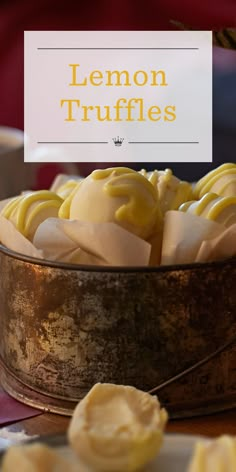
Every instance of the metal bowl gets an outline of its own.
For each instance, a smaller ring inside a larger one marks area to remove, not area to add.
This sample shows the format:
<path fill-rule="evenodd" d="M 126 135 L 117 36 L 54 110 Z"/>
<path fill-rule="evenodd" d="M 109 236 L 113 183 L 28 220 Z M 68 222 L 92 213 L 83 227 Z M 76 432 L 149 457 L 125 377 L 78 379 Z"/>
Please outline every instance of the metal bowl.
<path fill-rule="evenodd" d="M 75 405 L 96 382 L 109 382 L 133 385 L 147 391 L 190 366 L 216 350 L 227 339 L 236 333 L 236 259 L 210 263 L 175 266 L 135 268 L 82 266 L 38 260 L 21 255 L 0 246 L 0 331 L 1 335 L 0 356 L 3 365 L 1 379 L 4 388 L 13 396 L 24 402 L 43 409 L 70 415 Z M 166 405 L 172 416 L 180 417 L 218 411 L 236 405 L 236 348 L 231 348 L 207 363 L 196 371 L 162 390 L 159 396 L 162 403 Z"/>

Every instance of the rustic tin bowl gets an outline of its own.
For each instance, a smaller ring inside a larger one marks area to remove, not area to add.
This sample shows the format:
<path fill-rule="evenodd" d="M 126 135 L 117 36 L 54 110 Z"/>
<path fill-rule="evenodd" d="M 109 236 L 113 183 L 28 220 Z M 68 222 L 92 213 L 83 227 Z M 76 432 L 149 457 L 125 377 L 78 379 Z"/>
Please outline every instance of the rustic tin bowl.
<path fill-rule="evenodd" d="M 211 263 L 161 267 L 134 268 L 92 267 L 50 262 L 29 258 L 0 246 L 0 331 L 1 335 L 0 354 L 3 365 L 1 379 L 3 386 L 12 396 L 37 407 L 64 414 L 70 414 L 78 400 L 82 398 L 95 382 L 109 382 L 133 385 L 144 390 L 149 390 L 212 353 L 236 333 L 236 259 Z M 216 357 L 197 370 L 163 389 L 159 395 L 161 402 L 166 405 L 172 416 L 177 417 L 213 412 L 236 406 L 236 348 L 232 347 Z"/>

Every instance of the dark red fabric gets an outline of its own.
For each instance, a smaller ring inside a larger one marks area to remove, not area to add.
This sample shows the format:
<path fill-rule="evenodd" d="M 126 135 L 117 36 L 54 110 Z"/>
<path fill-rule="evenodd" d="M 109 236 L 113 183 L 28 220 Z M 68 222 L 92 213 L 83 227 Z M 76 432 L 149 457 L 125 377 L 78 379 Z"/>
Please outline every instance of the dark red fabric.
<path fill-rule="evenodd" d="M 117 2 L 110 0 L 72 0 L 68 1 L 62 0 L 0 0 L 0 125 L 16 127 L 22 129 L 24 125 L 23 112 L 23 91 L 24 85 L 23 68 L 23 58 L 24 30 L 163 30 L 176 29 L 172 22 L 174 20 L 185 24 L 194 29 L 220 29 L 224 27 L 236 27 L 236 0 L 151 0 L 144 2 L 137 0 L 121 0 Z M 37 173 L 36 188 L 48 188 L 55 174 L 64 171 L 63 167 L 46 164 L 41 166 Z M 79 167 L 79 171 L 86 175 L 91 169 L 87 164 Z"/>
<path fill-rule="evenodd" d="M 40 415 L 42 414 L 42 411 L 29 406 L 23 404 L 17 401 L 11 397 L 6 393 L 0 390 L 0 427 L 2 427 L 15 422 L 25 419 Z"/>
<path fill-rule="evenodd" d="M 236 26 L 236 0 L 149 0 L 149 2 L 140 2 L 136 0 L 122 0 L 115 2 L 109 0 L 87 1 L 43 0 L 0 0 L 0 125 L 5 125 L 17 127 L 23 129 L 23 30 L 156 30 L 175 29 L 170 20 L 180 21 L 196 29 L 209 29 L 230 26 Z"/>

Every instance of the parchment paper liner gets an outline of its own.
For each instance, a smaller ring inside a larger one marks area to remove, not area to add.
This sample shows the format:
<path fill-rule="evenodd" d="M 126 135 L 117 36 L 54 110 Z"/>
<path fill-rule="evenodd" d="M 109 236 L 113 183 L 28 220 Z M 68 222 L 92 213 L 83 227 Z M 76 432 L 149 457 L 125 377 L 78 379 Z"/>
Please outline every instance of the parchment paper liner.
<path fill-rule="evenodd" d="M 76 220 L 66 220 L 54 218 L 50 218 L 44 221 L 38 228 L 32 243 L 16 230 L 13 224 L 2 216 L 0 216 L 0 237 L 1 243 L 10 249 L 25 255 L 42 259 L 80 264 L 126 266 L 128 265 L 133 266 L 148 265 L 151 249 L 151 245 L 147 242 L 141 239 L 113 223 L 108 223 L 96 224 L 83 222 Z"/>
<path fill-rule="evenodd" d="M 55 218 L 50 218 L 46 220 L 38 227 L 32 243 L 16 230 L 13 224 L 2 216 L 0 216 L 0 242 L 10 249 L 25 255 L 42 259 L 79 264 L 123 266 L 138 266 L 159 265 L 159 259 L 161 265 L 184 264 L 195 262 L 207 262 L 227 258 L 236 254 L 236 225 L 226 228 L 222 225 L 198 216 L 178 211 L 168 211 L 165 216 L 162 246 L 160 259 L 157 255 L 160 251 L 161 235 L 151 239 L 147 242 L 125 230 L 115 223 L 92 223 L 75 220 L 66 220 Z M 156 253 L 155 259 L 150 255 Z"/>
<path fill-rule="evenodd" d="M 170 211 L 166 213 L 164 228 L 162 251 L 161 264 L 165 265 L 176 264 L 183 264 L 195 262 L 207 262 L 227 258 L 236 254 L 236 225 L 226 228 L 222 225 L 202 217 L 178 211 Z"/>

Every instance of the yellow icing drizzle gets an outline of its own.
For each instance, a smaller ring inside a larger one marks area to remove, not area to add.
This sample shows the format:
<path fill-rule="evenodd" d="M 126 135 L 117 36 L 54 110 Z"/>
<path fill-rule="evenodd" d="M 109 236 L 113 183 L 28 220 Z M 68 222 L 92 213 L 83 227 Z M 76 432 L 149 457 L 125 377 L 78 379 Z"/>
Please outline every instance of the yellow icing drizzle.
<path fill-rule="evenodd" d="M 194 189 L 194 194 L 195 198 L 199 198 L 209 191 L 214 184 L 220 178 L 225 175 L 234 174 L 236 173 L 236 164 L 230 163 L 226 163 L 215 169 L 207 174 L 201 179 L 199 180 Z"/>
<path fill-rule="evenodd" d="M 124 183 L 122 176 L 114 176 L 111 181 L 106 182 L 103 189 L 111 197 L 127 197 L 127 202 L 117 209 L 115 215 L 116 220 L 120 222 L 124 221 L 136 226 L 145 226 L 151 221 L 155 220 L 157 225 L 161 222 L 162 218 L 159 206 L 158 197 L 154 187 L 149 181 L 136 172 L 127 174 L 127 182 Z M 138 186 L 132 185 L 132 181 L 134 181 L 145 187 L 147 191 L 151 194 L 153 200 L 150 205 Z"/>
<path fill-rule="evenodd" d="M 34 218 L 43 210 L 49 208 L 60 208 L 61 202 L 60 202 L 56 200 L 50 200 L 40 203 L 38 203 L 35 207 L 30 213 L 25 222 L 24 233 L 27 236 L 29 234 Z"/>
<path fill-rule="evenodd" d="M 158 178 L 161 179 L 157 183 L 157 188 L 160 193 L 160 197 L 163 202 L 164 208 L 167 203 L 167 210 L 177 210 L 183 202 L 190 200 L 193 196 L 192 187 L 188 182 L 179 180 L 178 178 L 174 176 L 172 170 L 167 168 L 162 174 L 159 174 Z M 158 185 L 159 182 L 160 188 Z"/>
<path fill-rule="evenodd" d="M 157 170 L 155 170 L 148 175 L 145 169 L 142 169 L 139 173 L 148 179 L 151 184 L 157 189 L 158 195 L 160 191 L 158 185 L 160 178 L 160 183 L 164 181 L 166 188 L 166 192 L 168 191 L 172 192 L 173 196 L 168 205 L 168 210 L 176 210 L 181 206 L 182 202 L 190 200 L 193 196 L 193 192 L 191 184 L 185 181 L 182 181 L 174 177 L 171 169 L 167 168 L 162 174 Z M 172 179 L 174 179 L 173 187 L 172 184 Z M 165 200 L 165 191 L 163 199 Z M 158 196 L 162 199 L 160 195 Z"/>
<path fill-rule="evenodd" d="M 208 204 L 217 198 L 218 198 L 218 195 L 214 193 L 206 193 L 198 203 L 196 206 L 195 212 L 194 213 L 199 216 L 200 215 L 201 215 L 203 211 L 204 211 Z"/>
<path fill-rule="evenodd" d="M 189 200 L 192 196 L 192 189 L 191 185 L 187 182 L 183 181 L 180 181 L 178 185 L 177 190 L 173 199 L 170 206 L 170 210 L 174 210 L 178 209 L 181 204 L 184 200 Z"/>
<path fill-rule="evenodd" d="M 164 176 L 164 180 L 166 181 L 167 184 L 170 181 L 173 175 L 173 173 L 171 169 L 167 168 L 168 169 L 165 169 L 163 176 Z"/>
<path fill-rule="evenodd" d="M 59 208 L 63 201 L 58 195 L 53 192 L 43 190 L 30 193 L 17 197 L 10 202 L 2 211 L 2 216 L 8 219 L 12 216 L 13 213 L 16 209 L 16 219 L 15 226 L 23 235 L 27 236 L 29 230 L 32 223 L 33 218 L 43 209 L 53 207 Z M 27 215 L 27 213 L 33 203 L 39 203 L 31 211 L 30 215 Z M 39 202 L 43 201 L 43 203 Z"/>
<path fill-rule="evenodd" d="M 148 181 L 155 187 L 157 186 L 159 175 L 157 170 L 154 170 L 150 175 L 149 177 L 148 175 Z"/>
<path fill-rule="evenodd" d="M 129 168 L 123 167 L 112 167 L 114 168 L 100 169 L 95 170 L 91 173 L 91 177 L 95 180 L 100 180 L 105 179 L 109 177 L 114 173 L 114 175 L 122 175 L 132 173 L 136 174 L 138 173 L 134 170 Z"/>
<path fill-rule="evenodd" d="M 200 217 L 209 204 L 210 205 L 209 209 L 204 216 L 207 219 L 213 220 L 217 220 L 218 217 L 223 210 L 228 207 L 234 205 L 236 206 L 236 197 L 220 197 L 219 195 L 212 193 L 208 193 L 203 196 L 200 201 L 190 201 L 185 203 L 180 206 L 179 210 L 185 212 L 192 209 L 191 213 L 192 213 Z M 195 207 L 191 208 L 194 203 Z"/>
<path fill-rule="evenodd" d="M 147 171 L 145 169 L 141 169 L 139 172 L 140 174 L 147 178 Z"/>
<path fill-rule="evenodd" d="M 148 172 L 144 169 L 141 169 L 138 173 L 142 175 L 144 177 L 155 187 L 157 186 L 159 175 L 158 170 L 153 170 L 148 176 Z"/>
<path fill-rule="evenodd" d="M 211 190 L 212 187 L 219 179 L 220 178 L 226 175 L 230 175 L 235 174 L 236 177 L 236 167 L 235 169 L 227 170 L 226 170 L 222 172 L 218 175 L 216 175 L 209 180 L 201 190 L 199 194 L 200 197 Z"/>
<path fill-rule="evenodd" d="M 131 169 L 123 167 L 118 167 L 92 171 L 91 177 L 95 180 L 102 179 L 108 179 L 111 175 L 112 179 L 104 184 L 103 190 L 111 197 L 127 197 L 127 203 L 123 204 L 120 208 L 116 210 L 115 217 L 118 222 L 127 222 L 133 225 L 141 227 L 153 222 L 155 228 L 160 226 L 161 221 L 162 223 L 162 217 L 159 205 L 158 196 L 155 188 L 150 182 L 139 173 Z M 152 198 L 153 201 L 150 205 L 140 189 L 144 187 Z M 125 184 L 123 177 L 125 175 L 127 181 Z M 142 187 L 136 186 L 132 183 L 135 182 Z"/>
<path fill-rule="evenodd" d="M 7 219 L 9 219 L 11 215 L 15 209 L 18 205 L 21 200 L 23 199 L 23 195 L 21 196 L 16 197 L 9 201 L 7 205 L 2 209 L 1 214 L 3 216 Z"/>
<path fill-rule="evenodd" d="M 212 205 L 206 216 L 207 219 L 216 220 L 220 213 L 226 208 L 232 205 L 235 205 L 236 207 L 236 197 L 222 197 Z"/>
<path fill-rule="evenodd" d="M 184 203 L 179 207 L 179 211 L 183 212 L 187 212 L 189 208 L 190 208 L 193 203 L 196 203 L 196 200 L 191 200 L 193 201 L 189 201 Z"/>
<path fill-rule="evenodd" d="M 60 207 L 58 214 L 58 217 L 62 219 L 69 219 L 70 217 L 70 209 L 72 200 L 79 187 L 81 183 L 80 181 L 64 201 Z"/>
<path fill-rule="evenodd" d="M 234 183 L 235 183 L 235 187 L 236 185 L 236 175 L 234 176 L 233 176 L 231 180 L 229 180 L 223 185 L 222 185 L 221 189 L 221 193 L 225 193 L 224 192 L 227 188 L 229 186 Z M 232 172 L 230 174 L 234 173 L 233 174 L 236 172 Z"/>

